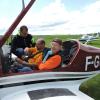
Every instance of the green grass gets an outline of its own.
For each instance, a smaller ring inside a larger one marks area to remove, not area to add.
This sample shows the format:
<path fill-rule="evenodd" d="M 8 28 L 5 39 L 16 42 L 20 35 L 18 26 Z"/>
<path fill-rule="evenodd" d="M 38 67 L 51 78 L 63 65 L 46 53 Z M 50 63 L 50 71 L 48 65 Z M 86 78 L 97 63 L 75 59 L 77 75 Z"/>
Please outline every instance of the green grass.
<path fill-rule="evenodd" d="M 55 38 L 58 38 L 63 40 L 64 41 L 72 39 L 80 39 L 81 35 L 36 35 L 38 36 L 33 36 L 35 40 L 35 41 L 39 38 L 44 38 L 46 42 L 46 46 L 49 46 L 50 42 Z M 95 47 L 100 47 L 100 37 L 98 40 L 92 41 L 88 43 L 88 45 L 97 46 Z M 7 44 L 11 43 L 11 39 L 12 41 L 11 37 L 7 40 L 6 44 Z"/>
<path fill-rule="evenodd" d="M 78 39 L 82 36 L 80 35 L 39 35 L 35 36 L 37 35 L 33 36 L 35 40 L 35 41 L 39 38 L 44 38 L 46 42 L 46 46 L 49 46 L 50 42 L 55 38 L 63 39 L 61 40 L 64 41 L 72 39 Z M 11 37 L 7 40 L 6 44 L 12 43 L 11 42 Z"/>
<path fill-rule="evenodd" d="M 100 38 L 97 38 L 99 39 L 89 42 L 88 44 L 96 47 L 100 47 Z"/>
<path fill-rule="evenodd" d="M 79 89 L 83 92 L 92 97 L 96 100 L 100 100 L 100 74 L 98 74 L 98 75 L 87 81 L 81 84 L 81 85 Z"/>
<path fill-rule="evenodd" d="M 45 39 L 47 47 L 48 45 L 49 47 L 50 42 L 55 38 L 63 39 L 61 40 L 64 41 L 72 39 L 79 39 L 80 37 L 80 35 L 45 35 L 43 36 L 37 36 L 36 35 L 35 40 L 38 38 L 42 38 L 41 37 Z"/>

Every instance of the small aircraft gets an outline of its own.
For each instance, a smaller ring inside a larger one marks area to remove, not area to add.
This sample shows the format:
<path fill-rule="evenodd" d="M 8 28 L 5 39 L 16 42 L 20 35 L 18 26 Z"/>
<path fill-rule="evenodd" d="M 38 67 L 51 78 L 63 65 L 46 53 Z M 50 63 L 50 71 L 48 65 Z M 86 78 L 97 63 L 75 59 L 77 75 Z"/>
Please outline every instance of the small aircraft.
<path fill-rule="evenodd" d="M 81 42 L 87 44 L 87 43 L 98 39 L 99 35 L 98 33 L 94 36 L 92 33 L 91 35 L 87 34 L 83 35 L 79 40 Z"/>
<path fill-rule="evenodd" d="M 82 44 L 78 41 L 74 40 L 66 41 L 63 42 L 63 47 L 65 58 L 65 62 L 64 60 L 65 65 L 61 66 L 60 67 L 53 70 L 48 70 L 44 71 L 34 70 L 31 72 L 26 72 L 16 73 L 10 72 L 9 68 L 10 66 L 10 61 L 11 57 L 10 56 L 7 58 L 4 53 L 4 44 L 5 42 L 14 30 L 24 16 L 30 8 L 34 2 L 36 0 L 30 0 L 29 4 L 24 8 L 17 18 L 10 27 L 5 34 L 0 40 L 0 100 L 45 100 L 52 100 L 56 99 L 57 100 L 61 100 L 61 98 L 71 100 L 74 98 L 74 100 L 93 100 L 92 98 L 84 94 L 78 90 L 80 83 L 87 79 L 92 77 L 98 73 L 100 73 L 100 48 L 98 48 Z M 10 54 L 8 53 L 7 53 L 8 55 Z"/>

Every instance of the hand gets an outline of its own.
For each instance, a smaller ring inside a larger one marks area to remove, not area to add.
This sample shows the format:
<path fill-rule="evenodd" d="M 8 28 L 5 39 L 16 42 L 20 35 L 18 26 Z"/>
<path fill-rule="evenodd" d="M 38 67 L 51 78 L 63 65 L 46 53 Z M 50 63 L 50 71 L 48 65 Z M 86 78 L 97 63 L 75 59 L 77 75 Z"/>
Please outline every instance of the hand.
<path fill-rule="evenodd" d="M 37 67 L 37 65 L 33 64 L 29 64 L 31 68 L 32 67 Z"/>
<path fill-rule="evenodd" d="M 29 48 L 27 46 L 24 50 L 24 52 L 28 53 Z"/>
<path fill-rule="evenodd" d="M 31 64 L 27 63 L 29 62 L 23 61 L 23 65 L 31 67 L 37 66 L 35 64 Z"/>

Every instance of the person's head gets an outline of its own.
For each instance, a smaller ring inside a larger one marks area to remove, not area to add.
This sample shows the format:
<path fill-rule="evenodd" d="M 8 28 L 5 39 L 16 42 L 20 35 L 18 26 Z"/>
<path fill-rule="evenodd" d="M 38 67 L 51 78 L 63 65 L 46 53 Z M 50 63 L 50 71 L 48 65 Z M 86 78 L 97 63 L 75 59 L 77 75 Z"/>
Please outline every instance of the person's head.
<path fill-rule="evenodd" d="M 45 43 L 44 39 L 40 38 L 36 41 L 36 46 L 38 50 L 42 51 L 45 47 Z"/>
<path fill-rule="evenodd" d="M 28 29 L 27 26 L 23 25 L 22 27 L 21 25 L 19 32 L 20 30 L 20 34 L 22 37 L 26 37 L 28 33 Z"/>
<path fill-rule="evenodd" d="M 58 52 L 62 49 L 62 40 L 55 38 L 57 39 L 54 39 L 51 43 L 51 49 L 54 54 Z"/>

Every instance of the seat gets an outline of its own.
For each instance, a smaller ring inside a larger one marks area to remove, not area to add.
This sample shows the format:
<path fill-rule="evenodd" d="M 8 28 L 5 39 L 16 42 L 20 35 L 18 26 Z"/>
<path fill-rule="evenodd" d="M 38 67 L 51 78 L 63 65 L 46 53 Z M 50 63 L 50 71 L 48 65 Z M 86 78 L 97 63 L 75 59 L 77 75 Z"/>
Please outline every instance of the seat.
<path fill-rule="evenodd" d="M 63 42 L 63 64 L 68 64 L 73 56 L 74 56 L 76 51 L 77 51 L 77 43 L 74 41 L 67 41 Z"/>

